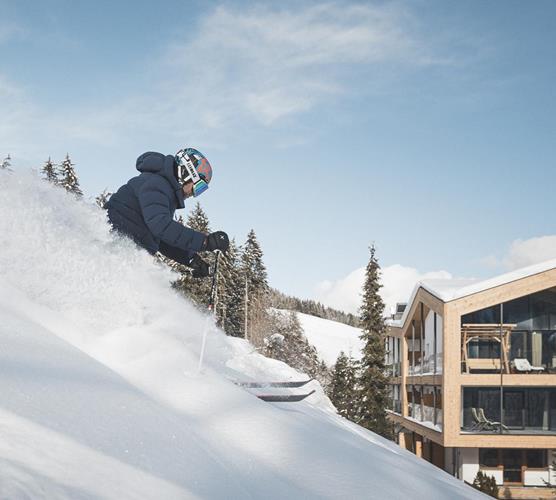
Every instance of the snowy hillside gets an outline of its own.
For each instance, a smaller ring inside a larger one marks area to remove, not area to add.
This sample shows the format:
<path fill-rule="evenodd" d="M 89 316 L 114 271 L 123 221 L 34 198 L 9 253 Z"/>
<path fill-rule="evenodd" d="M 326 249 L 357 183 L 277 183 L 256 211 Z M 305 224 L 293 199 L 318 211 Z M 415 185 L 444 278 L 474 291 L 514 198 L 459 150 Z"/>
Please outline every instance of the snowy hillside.
<path fill-rule="evenodd" d="M 298 312 L 297 314 L 309 343 L 313 345 L 317 350 L 319 356 L 329 367 L 334 365 L 341 351 L 348 355 L 350 354 L 354 359 L 361 359 L 362 353 L 363 343 L 359 337 L 362 334 L 360 329 L 334 321 L 324 319 Z"/>
<path fill-rule="evenodd" d="M 424 461 L 336 415 L 315 381 L 310 384 L 318 392 L 300 404 L 266 404 L 229 380 L 300 378 L 287 365 L 261 357 L 245 342 L 212 330 L 208 337 L 205 368 L 199 375 L 197 369 L 204 318 L 169 288 L 170 273 L 129 242 L 111 237 L 103 212 L 26 173 L 0 174 L 0 498 L 91 499 L 305 499 L 420 498 L 435 499 L 480 498 L 484 496 Z"/>

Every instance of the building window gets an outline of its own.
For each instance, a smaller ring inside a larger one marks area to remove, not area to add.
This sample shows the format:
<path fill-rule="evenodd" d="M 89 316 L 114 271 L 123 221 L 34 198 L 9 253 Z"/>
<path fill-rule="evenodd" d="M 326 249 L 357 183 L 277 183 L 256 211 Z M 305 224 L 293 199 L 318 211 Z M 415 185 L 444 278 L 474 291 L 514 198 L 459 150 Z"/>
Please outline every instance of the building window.
<path fill-rule="evenodd" d="M 461 319 L 462 371 L 469 373 L 477 373 L 498 372 L 522 374 L 537 374 L 556 373 L 556 286 L 545 290 L 463 315 Z"/>
<path fill-rule="evenodd" d="M 538 434 L 556 434 L 556 388 L 518 387 L 463 387 L 462 392 L 462 431 L 476 433 L 492 433 L 533 435 Z M 501 408 L 501 396 L 503 404 Z"/>
<path fill-rule="evenodd" d="M 479 463 L 481 467 L 498 467 L 500 463 L 498 452 L 500 450 L 494 449 L 479 449 Z"/>
<path fill-rule="evenodd" d="M 526 466 L 529 468 L 539 468 L 543 469 L 547 468 L 547 454 L 545 450 L 526 450 Z"/>
<path fill-rule="evenodd" d="M 547 457 L 547 450 L 543 449 L 534 450 L 512 449 L 479 449 L 479 464 L 481 468 L 490 469 L 494 468 L 502 470 L 502 476 L 504 484 L 523 484 L 524 480 L 524 472 L 528 469 L 541 469 L 545 470 L 548 468 Z"/>

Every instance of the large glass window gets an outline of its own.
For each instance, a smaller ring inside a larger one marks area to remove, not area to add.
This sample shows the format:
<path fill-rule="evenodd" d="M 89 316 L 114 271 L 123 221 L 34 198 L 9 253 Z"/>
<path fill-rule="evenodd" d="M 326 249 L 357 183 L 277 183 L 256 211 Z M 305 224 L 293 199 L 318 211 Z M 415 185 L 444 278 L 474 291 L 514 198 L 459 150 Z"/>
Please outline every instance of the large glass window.
<path fill-rule="evenodd" d="M 499 449 L 479 449 L 479 463 L 481 467 L 493 467 L 491 468 L 498 467 L 500 464 L 499 453 Z"/>
<path fill-rule="evenodd" d="M 491 373 L 496 372 L 528 374 L 556 373 L 556 286 L 549 289 L 464 315 L 461 319 L 462 351 L 462 371 L 469 373 Z"/>
<path fill-rule="evenodd" d="M 395 384 L 391 384 L 389 387 L 389 409 L 396 413 L 401 414 L 401 400 L 400 385 Z"/>
<path fill-rule="evenodd" d="M 462 323 L 475 324 L 496 324 L 500 323 L 500 309 L 499 305 L 497 305 L 470 313 L 466 315 L 462 316 Z"/>
<path fill-rule="evenodd" d="M 464 387 L 463 391 L 462 420 L 462 431 L 466 432 L 481 433 L 548 434 L 556 434 L 556 388 L 484 387 Z M 500 403 L 502 397 L 502 409 Z"/>
<path fill-rule="evenodd" d="M 441 386 L 425 385 L 407 385 L 408 415 L 409 416 L 421 422 L 425 422 L 440 427 L 442 426 L 442 409 Z"/>
<path fill-rule="evenodd" d="M 519 449 L 479 449 L 479 464 L 481 468 L 488 469 L 496 468 L 502 470 L 503 483 L 508 484 L 523 484 L 523 472 L 529 469 L 547 469 L 548 465 L 547 460 L 547 449 L 541 449 L 527 450 Z"/>

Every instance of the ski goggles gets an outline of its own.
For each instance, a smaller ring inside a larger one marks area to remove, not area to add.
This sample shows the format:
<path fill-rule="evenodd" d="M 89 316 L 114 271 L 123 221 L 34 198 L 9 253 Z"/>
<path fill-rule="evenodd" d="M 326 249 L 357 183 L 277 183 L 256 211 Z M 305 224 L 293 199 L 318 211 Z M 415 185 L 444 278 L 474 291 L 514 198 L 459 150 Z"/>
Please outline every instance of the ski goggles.
<path fill-rule="evenodd" d="M 193 195 L 195 198 L 207 190 L 209 186 L 203 174 L 199 174 L 196 169 L 192 160 L 188 154 L 184 153 L 178 156 L 178 168 L 182 169 L 179 176 L 183 185 L 190 180 L 193 182 Z"/>

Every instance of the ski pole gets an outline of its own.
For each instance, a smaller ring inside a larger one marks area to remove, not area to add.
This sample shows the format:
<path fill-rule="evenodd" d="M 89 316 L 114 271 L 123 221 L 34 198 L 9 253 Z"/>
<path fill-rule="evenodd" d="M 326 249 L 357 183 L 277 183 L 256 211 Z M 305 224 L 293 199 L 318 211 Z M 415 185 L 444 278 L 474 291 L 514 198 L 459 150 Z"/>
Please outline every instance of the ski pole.
<path fill-rule="evenodd" d="M 216 292 L 217 276 L 219 257 L 221 252 L 216 250 L 216 256 L 214 270 L 213 272 L 211 289 L 208 307 L 208 313 L 206 316 L 203 335 L 201 348 L 198 369 L 198 373 L 202 372 L 201 371 L 203 362 L 207 336 L 209 327 L 209 323 L 214 320 L 214 309 Z"/>

